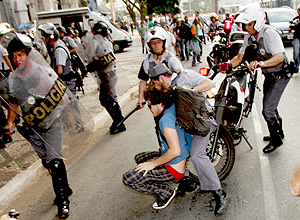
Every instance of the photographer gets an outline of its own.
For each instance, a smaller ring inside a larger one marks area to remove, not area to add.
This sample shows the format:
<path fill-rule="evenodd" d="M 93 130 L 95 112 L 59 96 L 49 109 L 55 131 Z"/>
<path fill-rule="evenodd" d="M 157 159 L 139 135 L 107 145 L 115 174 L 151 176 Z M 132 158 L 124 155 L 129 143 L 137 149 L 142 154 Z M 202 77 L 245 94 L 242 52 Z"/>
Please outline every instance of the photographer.
<path fill-rule="evenodd" d="M 297 8 L 297 10 L 298 16 L 294 18 L 291 22 L 291 24 L 289 28 L 289 32 L 292 32 L 290 31 L 294 30 L 294 38 L 292 42 L 293 48 L 293 57 L 295 64 L 295 72 L 296 74 L 299 70 L 299 65 L 300 43 L 300 8 L 300 4 Z"/>

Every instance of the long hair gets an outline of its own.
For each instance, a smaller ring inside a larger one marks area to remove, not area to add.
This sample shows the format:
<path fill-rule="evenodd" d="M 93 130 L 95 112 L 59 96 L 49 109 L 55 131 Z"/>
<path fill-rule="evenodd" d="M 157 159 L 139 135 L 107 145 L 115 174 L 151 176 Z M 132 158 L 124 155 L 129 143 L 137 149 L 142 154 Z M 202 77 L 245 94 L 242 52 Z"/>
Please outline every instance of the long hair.
<path fill-rule="evenodd" d="M 150 101 L 152 105 L 154 105 L 162 103 L 162 104 L 165 108 L 169 108 L 173 103 L 174 101 L 173 90 L 171 86 L 166 84 L 156 84 L 153 82 L 151 82 L 148 86 L 144 94 L 145 100 Z"/>

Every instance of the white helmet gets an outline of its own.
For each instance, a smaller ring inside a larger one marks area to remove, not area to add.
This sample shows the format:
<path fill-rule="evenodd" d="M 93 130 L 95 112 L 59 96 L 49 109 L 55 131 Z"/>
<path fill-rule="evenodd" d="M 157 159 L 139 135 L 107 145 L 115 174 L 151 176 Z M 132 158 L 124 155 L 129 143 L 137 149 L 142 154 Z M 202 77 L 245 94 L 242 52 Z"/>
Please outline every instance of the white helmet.
<path fill-rule="evenodd" d="M 242 9 L 238 12 L 239 14 L 235 21 L 237 23 L 249 24 L 250 22 L 255 21 L 254 27 L 253 27 L 255 31 L 259 32 L 262 28 L 265 23 L 265 14 L 259 3 L 255 2 L 257 3 L 252 3 L 247 5 Z"/>
<path fill-rule="evenodd" d="M 163 45 L 163 51 L 165 51 L 165 47 L 167 36 L 168 35 L 166 31 L 161 27 L 157 26 L 152 26 L 147 32 L 145 36 L 145 40 L 147 44 L 148 48 L 151 53 L 154 53 L 150 44 L 151 39 L 152 40 L 156 40 L 158 39 L 163 40 L 164 44 Z"/>

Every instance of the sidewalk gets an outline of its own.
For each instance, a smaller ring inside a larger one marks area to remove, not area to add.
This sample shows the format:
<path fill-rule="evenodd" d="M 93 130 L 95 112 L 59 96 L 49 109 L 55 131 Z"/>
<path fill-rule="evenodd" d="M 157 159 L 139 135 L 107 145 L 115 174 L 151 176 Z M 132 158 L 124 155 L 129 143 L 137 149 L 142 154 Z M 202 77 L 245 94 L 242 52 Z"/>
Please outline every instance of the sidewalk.
<path fill-rule="evenodd" d="M 25 190 L 36 178 L 45 173 L 45 169 L 42 168 L 41 162 L 30 144 L 14 129 L 16 132 L 12 135 L 13 141 L 5 146 L 7 147 L 0 150 L 0 214 L 5 209 L 5 205 L 8 203 L 21 192 Z M 80 91 L 77 92 L 79 96 L 79 100 L 84 107 L 86 108 L 93 118 L 95 123 L 94 131 L 103 125 L 106 121 L 111 119 L 105 109 L 100 104 L 98 87 L 96 78 L 90 74 L 87 75 L 89 76 L 84 79 L 84 94 Z M 117 87 L 118 100 L 121 107 L 122 107 L 133 97 L 138 93 L 138 86 L 137 71 L 140 65 L 142 57 L 136 62 L 140 64 L 133 67 L 129 67 L 130 71 L 123 67 L 120 63 L 126 62 L 126 55 L 129 59 L 128 54 L 131 51 L 122 53 L 116 55 L 120 62 L 117 67 L 118 80 Z"/>

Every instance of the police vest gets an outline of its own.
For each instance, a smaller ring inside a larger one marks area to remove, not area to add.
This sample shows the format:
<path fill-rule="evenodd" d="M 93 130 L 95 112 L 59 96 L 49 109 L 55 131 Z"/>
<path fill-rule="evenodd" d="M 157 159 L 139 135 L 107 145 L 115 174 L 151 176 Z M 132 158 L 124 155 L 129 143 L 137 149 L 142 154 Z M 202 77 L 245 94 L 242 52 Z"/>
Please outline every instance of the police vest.
<path fill-rule="evenodd" d="M 169 68 L 168 63 L 169 59 L 173 56 L 170 52 L 167 52 L 167 54 L 165 58 L 162 62 L 163 63 Z M 155 61 L 150 61 L 149 64 L 149 69 L 150 69 L 157 65 Z M 149 60 L 151 55 L 151 54 L 149 54 L 148 57 Z"/>
<path fill-rule="evenodd" d="M 54 49 L 54 51 L 58 48 L 62 48 L 67 54 L 67 58 L 68 56 L 66 63 L 65 67 L 64 65 L 63 67 L 63 71 L 62 75 L 67 75 L 71 73 L 72 69 L 71 57 L 69 52 L 65 47 L 61 45 L 57 45 Z M 54 66 L 56 63 L 56 59 L 54 55 Z M 55 52 L 54 53 L 55 55 Z"/>
<path fill-rule="evenodd" d="M 257 41 L 252 39 L 251 36 L 248 39 L 248 45 L 255 44 L 258 46 L 256 59 L 259 61 L 264 61 L 269 59 L 274 56 L 272 54 L 267 52 L 263 42 L 264 37 L 265 33 L 266 30 L 271 29 L 275 30 L 275 29 L 267 25 L 265 25 L 261 31 L 263 33 L 261 38 Z M 281 63 L 276 66 L 272 67 L 263 68 L 262 71 L 264 74 L 267 73 L 274 73 L 283 71 L 283 70 L 285 63 L 288 63 L 288 59 L 285 53 L 284 54 L 284 62 Z"/>

